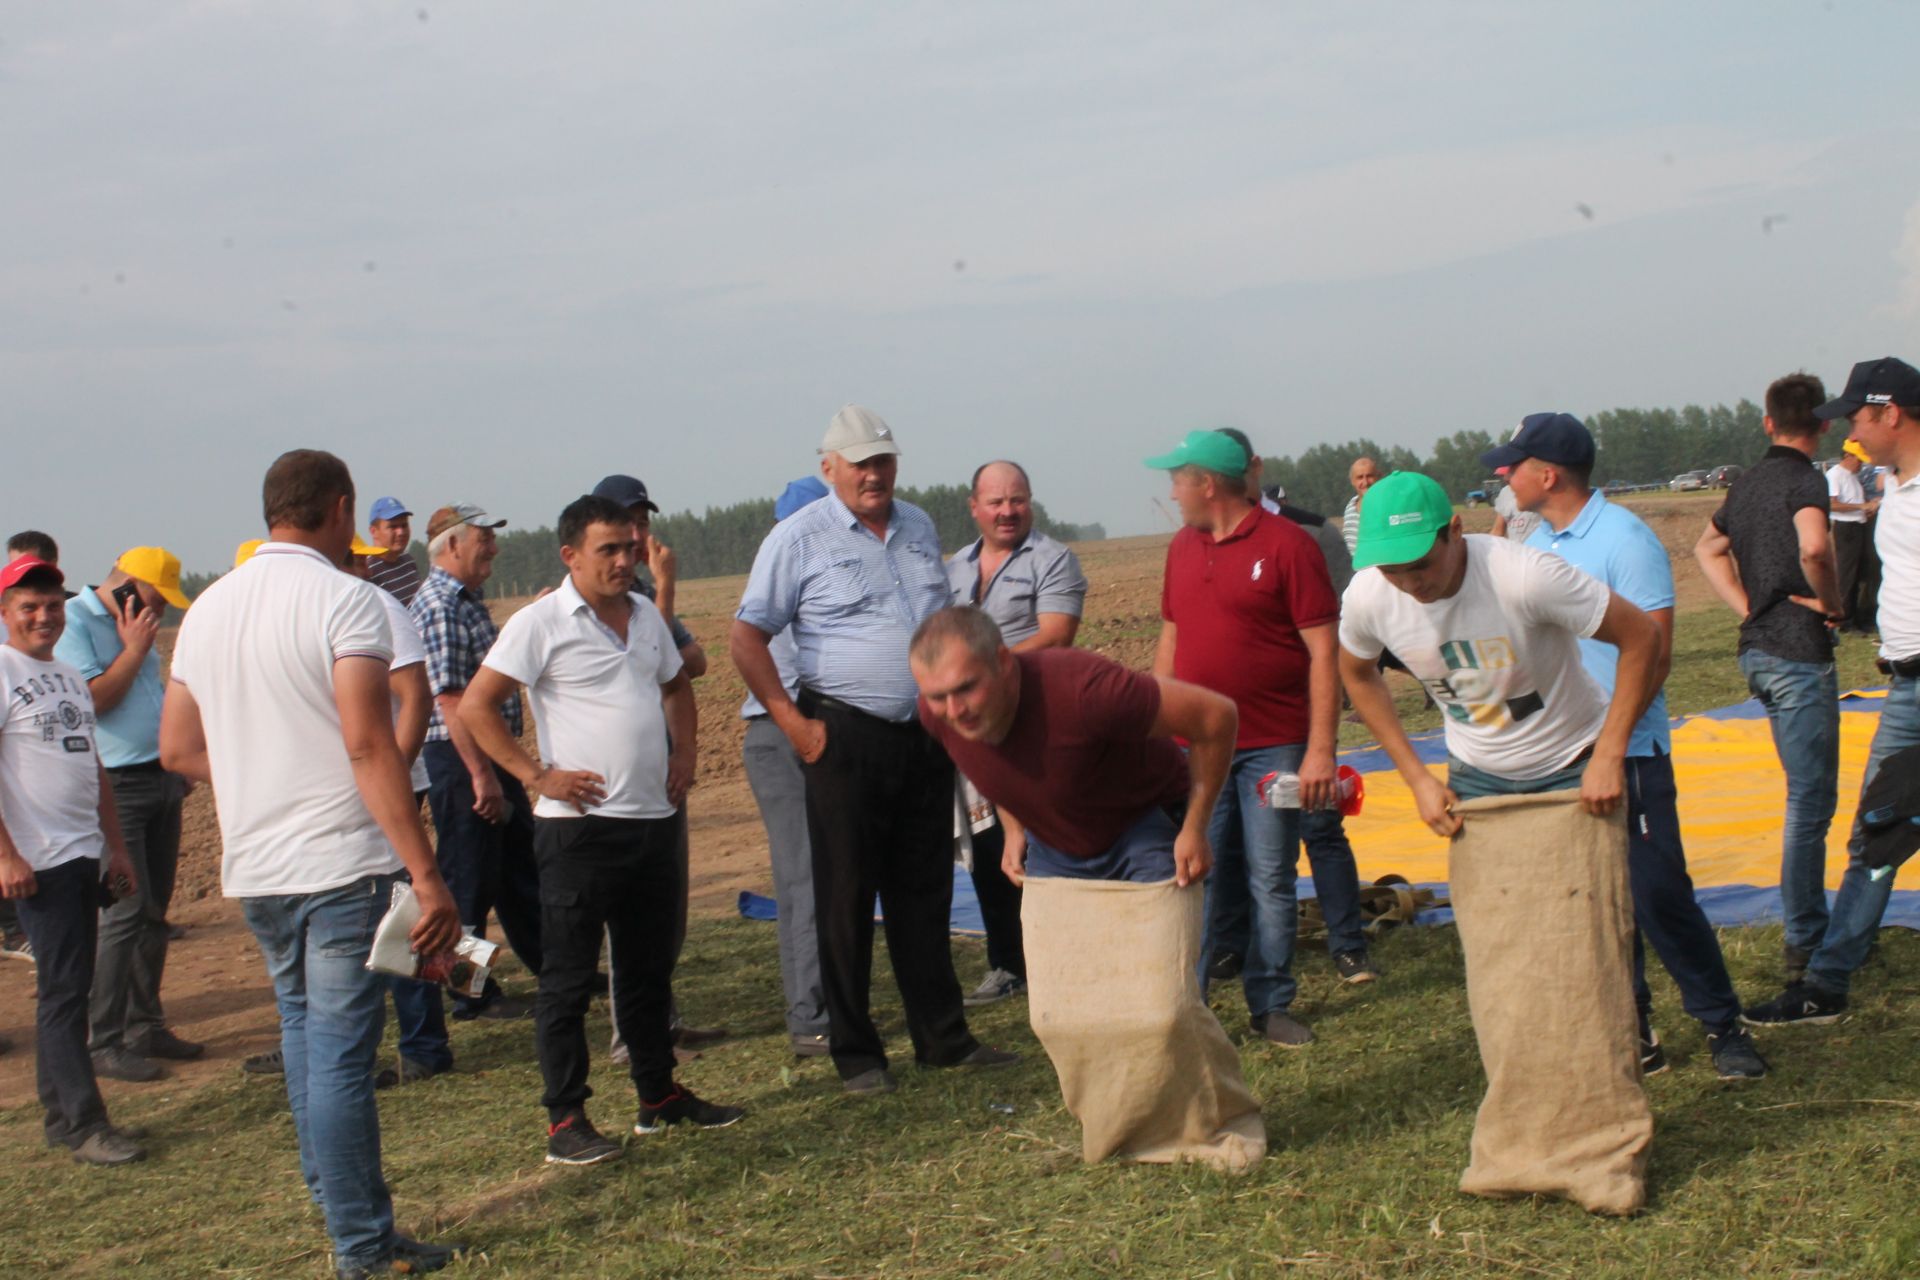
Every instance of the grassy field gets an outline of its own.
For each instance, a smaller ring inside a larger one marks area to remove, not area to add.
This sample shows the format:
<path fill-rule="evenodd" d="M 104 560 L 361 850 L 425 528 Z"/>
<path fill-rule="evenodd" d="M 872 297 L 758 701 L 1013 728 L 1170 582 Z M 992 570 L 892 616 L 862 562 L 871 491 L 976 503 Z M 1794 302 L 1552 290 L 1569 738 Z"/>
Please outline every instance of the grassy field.
<path fill-rule="evenodd" d="M 1760 1039 L 1775 1073 L 1757 1086 L 1719 1085 L 1664 973 L 1654 978 L 1658 1019 L 1676 1069 L 1648 1083 L 1657 1119 L 1649 1211 L 1632 1221 L 1598 1221 L 1561 1202 L 1475 1202 L 1454 1191 L 1482 1087 L 1452 930 L 1403 931 L 1377 945 L 1385 980 L 1367 989 L 1340 987 L 1321 951 L 1302 951 L 1300 1009 L 1321 1037 L 1304 1051 L 1279 1051 L 1250 1036 L 1237 988 L 1216 992 L 1216 1005 L 1263 1103 L 1273 1149 L 1244 1179 L 1188 1168 L 1081 1165 L 1077 1132 L 1016 1000 L 972 1019 L 982 1039 L 1025 1052 L 1021 1066 L 989 1074 L 905 1070 L 899 1095 L 860 1102 L 842 1096 L 829 1065 L 789 1058 L 779 1014 L 775 933 L 770 926 L 709 917 L 696 923 L 676 986 L 687 1009 L 736 1033 L 682 1073 L 701 1094 L 752 1108 L 732 1130 L 631 1139 L 624 1162 L 590 1169 L 547 1168 L 530 1024 L 463 1024 L 457 1031 L 458 1073 L 383 1096 L 386 1161 L 403 1228 L 476 1246 L 448 1276 L 605 1277 L 1244 1277 L 1292 1271 L 1321 1276 L 1899 1276 L 1920 1274 L 1920 1224 L 1904 1211 L 1920 1173 L 1920 1035 L 1906 1012 L 1920 939 L 1895 930 L 1859 981 L 1850 1018 L 1833 1028 L 1778 1030 Z M 299 1179 L 293 1133 L 278 1079 L 246 1079 L 227 1067 L 205 1085 L 115 1092 L 116 1121 L 151 1127 L 153 1159 L 126 1171 L 83 1170 L 39 1144 L 37 1109 L 25 1094 L 0 1100 L 0 1280 L 30 1276 L 325 1277 L 325 1237 Z M 1083 641 L 1143 666 L 1157 628 L 1158 544 L 1139 539 L 1087 548 L 1088 571 L 1105 595 Z M 1670 702 L 1678 714 L 1746 696 L 1733 661 L 1734 619 L 1685 580 Z M 1763 928 L 1722 933 L 1738 988 L 1749 997 L 1776 990 L 1779 930 Z M 632 1087 L 604 1064 L 596 1070 L 595 1120 L 614 1133 L 631 1123 Z M 698 633 L 721 629 L 735 584 L 687 584 Z M 900 1061 L 911 1059 L 883 960 L 875 1005 Z M 1866 645 L 1851 641 L 1840 656 L 1842 687 L 1877 683 Z M 1709 509 L 1698 498 L 1656 496 L 1677 511 L 1670 546 Z M 720 664 L 702 717 L 724 716 L 738 680 Z M 955 943 L 963 976 L 985 968 L 978 943 Z"/>
<path fill-rule="evenodd" d="M 1649 1082 L 1658 1122 L 1649 1213 L 1630 1221 L 1597 1220 L 1564 1203 L 1471 1201 L 1454 1192 L 1481 1087 L 1452 930 L 1402 932 L 1379 947 L 1387 979 L 1370 990 L 1339 987 L 1322 953 L 1303 958 L 1303 1007 L 1322 1037 L 1305 1051 L 1284 1052 L 1249 1038 L 1237 994 L 1217 1001 L 1264 1105 L 1273 1151 L 1244 1179 L 1188 1168 L 1080 1165 L 1077 1132 L 1015 1001 L 975 1017 L 981 1036 L 1028 1052 L 1021 1066 L 994 1073 L 904 1071 L 901 1093 L 875 1102 L 845 1099 L 826 1064 L 794 1065 L 766 993 L 778 987 L 772 928 L 735 921 L 698 929 L 683 967 L 682 998 L 742 1033 L 682 1073 L 697 1090 L 753 1109 L 731 1130 L 632 1140 L 622 1163 L 585 1169 L 548 1169 L 527 1024 L 462 1027 L 462 1072 L 384 1100 L 387 1166 L 404 1226 L 478 1246 L 450 1275 L 625 1277 L 1257 1276 L 1292 1270 L 1323 1276 L 1903 1276 L 1920 1269 L 1920 1228 L 1905 1211 L 1920 1170 L 1920 1065 L 1900 974 L 1920 960 L 1920 940 L 1892 933 L 1847 1023 L 1765 1037 L 1776 1073 L 1758 1086 L 1719 1086 L 1663 977 L 1656 988 L 1676 1069 Z M 153 1160 L 126 1172 L 87 1171 L 30 1144 L 35 1122 L 26 1106 L 6 1111 L 0 1276 L 324 1276 L 323 1235 L 298 1178 L 291 1127 L 277 1081 L 232 1079 L 177 1099 L 150 1096 L 121 1117 L 156 1129 Z M 1768 987 L 1779 934 L 1755 929 L 1725 936 L 1741 988 Z M 631 1086 L 605 1066 L 596 1072 L 595 1116 L 606 1130 L 630 1122 Z M 904 1053 L 897 1008 L 883 983 L 879 1008 Z M 964 972 L 982 964 L 976 945 L 960 943 Z"/>

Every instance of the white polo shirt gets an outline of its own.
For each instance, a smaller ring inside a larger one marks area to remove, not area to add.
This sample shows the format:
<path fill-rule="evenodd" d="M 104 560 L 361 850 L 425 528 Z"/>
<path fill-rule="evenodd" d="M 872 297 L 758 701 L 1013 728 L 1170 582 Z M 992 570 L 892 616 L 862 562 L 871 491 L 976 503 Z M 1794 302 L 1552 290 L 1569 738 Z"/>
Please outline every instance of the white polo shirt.
<path fill-rule="evenodd" d="M 398 672 L 412 666 L 425 664 L 427 658 L 423 639 L 407 608 L 390 592 L 380 589 L 393 639 L 393 656 L 389 668 L 390 672 Z M 416 794 L 429 789 L 430 781 L 423 752 L 417 753 L 410 766 L 410 785 Z M 393 705 L 396 722 L 401 708 L 399 698 L 394 696 Z"/>
<path fill-rule="evenodd" d="M 381 589 L 341 571 L 318 552 L 294 544 L 267 542 L 251 559 L 206 588 L 181 623 L 170 677 L 190 690 L 201 711 L 223 844 L 222 889 L 230 897 L 305 894 L 340 887 L 369 875 L 398 872 L 402 865 L 360 796 L 345 746 L 335 697 L 334 664 L 348 657 L 373 657 L 385 668 L 394 660 L 393 640 Z"/>
<path fill-rule="evenodd" d="M 482 664 L 527 687 L 533 708 L 540 756 L 551 768 L 592 771 L 605 778 L 606 798 L 588 811 L 596 816 L 620 818 L 665 818 L 675 813 L 666 793 L 667 738 L 660 687 L 681 672 L 682 661 L 658 607 L 637 593 L 630 593 L 631 610 L 625 642 L 596 615 L 569 578 L 556 591 L 516 612 L 503 627 Z M 536 817 L 558 819 L 582 816 L 572 804 L 542 796 L 535 804 Z"/>
<path fill-rule="evenodd" d="M 57 660 L 40 661 L 9 645 L 0 645 L 0 686 L 7 694 L 6 716 L 0 723 L 0 816 L 24 861 L 38 873 L 77 859 L 104 857 L 104 840 L 99 821 L 99 766 L 94 740 L 95 710 L 87 682 L 70 664 Z"/>
<path fill-rule="evenodd" d="M 1875 523 L 1874 541 L 1883 566 L 1876 618 L 1881 637 L 1881 657 L 1894 660 L 1920 658 L 1920 471 L 1898 485 L 1890 469 L 1885 474 L 1882 498 Z"/>

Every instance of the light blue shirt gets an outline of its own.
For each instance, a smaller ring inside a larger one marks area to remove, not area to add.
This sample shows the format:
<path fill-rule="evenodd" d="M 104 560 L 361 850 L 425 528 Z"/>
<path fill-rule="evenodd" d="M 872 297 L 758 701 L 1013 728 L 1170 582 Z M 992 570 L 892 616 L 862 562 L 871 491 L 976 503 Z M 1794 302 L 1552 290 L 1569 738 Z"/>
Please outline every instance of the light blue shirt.
<path fill-rule="evenodd" d="M 980 582 L 979 558 L 985 539 L 979 539 L 954 554 L 947 566 L 954 604 L 975 604 L 993 618 L 1009 648 L 1037 634 L 1039 614 L 1052 613 L 1081 617 L 1088 585 L 1075 554 L 1066 545 L 1035 529 L 1015 548 L 989 583 Z"/>
<path fill-rule="evenodd" d="M 164 692 L 157 651 L 149 649 L 123 699 L 111 710 L 97 714 L 96 743 L 101 764 L 110 769 L 152 762 L 159 759 L 158 737 Z M 124 650 L 114 620 L 95 589 L 88 587 L 68 601 L 65 628 L 55 648 L 55 657 L 75 668 L 89 682 L 102 675 Z"/>
<path fill-rule="evenodd" d="M 774 662 L 782 685 L 790 698 L 797 696 L 800 683 L 797 669 L 798 653 L 790 628 L 770 637 L 769 652 Z M 768 714 L 763 704 L 749 691 L 740 711 L 741 719 L 750 719 Z"/>
<path fill-rule="evenodd" d="M 1670 560 L 1661 541 L 1643 521 L 1624 508 L 1612 504 L 1596 489 L 1578 516 L 1564 529 L 1556 532 L 1544 519 L 1526 541 L 1528 546 L 1555 554 L 1604 583 L 1628 602 L 1648 612 L 1675 607 L 1675 589 Z M 1634 728 L 1628 750 L 1630 757 L 1671 753 L 1669 717 L 1662 688 Z M 1610 699 L 1615 686 L 1618 649 L 1611 645 L 1585 637 L 1579 641 L 1584 666 Z"/>
<path fill-rule="evenodd" d="M 883 540 L 864 527 L 837 495 L 831 493 L 777 524 L 759 548 L 736 617 L 773 637 L 791 626 L 797 653 L 796 672 L 801 685 L 889 721 L 906 722 L 914 718 L 917 692 L 908 661 L 909 642 L 920 621 L 950 603 L 950 590 L 935 526 L 922 509 L 896 499 Z"/>

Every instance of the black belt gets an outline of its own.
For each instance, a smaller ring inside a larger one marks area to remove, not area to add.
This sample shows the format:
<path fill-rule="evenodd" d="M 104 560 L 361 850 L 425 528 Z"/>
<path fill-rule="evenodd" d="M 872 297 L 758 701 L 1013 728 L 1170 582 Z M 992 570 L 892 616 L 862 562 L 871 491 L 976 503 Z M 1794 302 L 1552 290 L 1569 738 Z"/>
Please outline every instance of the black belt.
<path fill-rule="evenodd" d="M 869 711 L 842 700 L 802 686 L 796 699 L 796 703 L 804 713 L 810 715 L 809 706 L 815 709 L 828 709 L 859 717 L 880 726 L 903 730 L 921 731 L 917 718 L 904 721 L 893 721 L 880 717 Z"/>
<path fill-rule="evenodd" d="M 161 762 L 156 758 L 155 760 L 120 766 L 108 766 L 107 771 L 111 774 L 154 773 L 162 773 L 166 772 Z"/>
<path fill-rule="evenodd" d="M 1876 666 L 1882 673 L 1905 679 L 1920 678 L 1920 655 L 1903 659 L 1889 659 L 1881 658 L 1876 660 Z"/>

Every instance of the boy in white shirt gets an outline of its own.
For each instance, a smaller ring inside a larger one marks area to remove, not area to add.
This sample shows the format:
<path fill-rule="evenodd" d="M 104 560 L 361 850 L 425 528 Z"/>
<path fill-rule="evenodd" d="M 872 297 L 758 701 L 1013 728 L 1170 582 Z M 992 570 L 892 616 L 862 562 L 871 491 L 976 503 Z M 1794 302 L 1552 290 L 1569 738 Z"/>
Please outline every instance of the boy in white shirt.
<path fill-rule="evenodd" d="M 47 1143 L 69 1146 L 77 1163 L 120 1166 L 145 1157 L 135 1135 L 109 1124 L 88 1050 L 88 1012 L 103 891 L 119 898 L 135 890 L 134 873 L 94 742 L 95 712 L 88 684 L 76 669 L 52 656 L 65 624 L 63 576 L 57 568 L 33 556 L 19 556 L 0 570 L 0 614 L 7 632 L 0 650 L 0 686 L 7 694 L 0 732 L 0 896 L 14 903 L 37 960 L 36 1069 Z"/>
<path fill-rule="evenodd" d="M 1445 492 L 1428 476 L 1401 471 L 1374 485 L 1362 510 L 1354 578 L 1343 597 L 1339 664 L 1350 698 L 1413 792 L 1421 819 L 1442 836 L 1462 832 L 1461 800 L 1578 790 L 1579 807 L 1601 819 L 1624 807 L 1630 737 L 1658 685 L 1659 632 L 1644 612 L 1561 558 L 1501 538 L 1466 536 Z M 1472 1161 L 1460 1186 L 1471 1194 L 1568 1194 L 1594 1212 L 1630 1212 L 1644 1202 L 1644 1165 L 1652 1119 L 1638 1087 L 1637 1024 L 1629 989 L 1631 916 L 1624 821 L 1589 830 L 1567 808 L 1545 809 L 1516 821 L 1514 812 L 1471 817 L 1499 833 L 1454 846 L 1449 875 L 1466 956 L 1469 997 L 1489 1089 L 1476 1121 Z M 1389 648 L 1443 709 L 1450 773 L 1443 784 L 1416 756 L 1376 662 Z M 1584 636 L 1618 647 L 1616 686 L 1608 698 L 1585 668 L 1578 642 Z M 1525 846 L 1525 822 L 1541 822 L 1575 847 Z M 1542 1135 L 1537 1121 L 1572 1100 L 1576 1112 L 1564 1134 Z M 1517 920 L 1540 921 L 1542 934 L 1530 934 Z"/>
<path fill-rule="evenodd" d="M 693 781 L 697 719 L 690 681 L 661 611 L 633 588 L 641 544 L 631 512 L 611 499 L 585 495 L 561 512 L 557 531 L 569 577 L 558 589 L 520 610 L 505 624 L 460 701 L 459 717 L 485 754 L 535 795 L 535 844 L 541 885 L 543 953 L 536 1010 L 536 1037 L 549 1120 L 547 1162 L 586 1165 L 619 1157 L 620 1145 L 597 1132 L 585 1114 L 589 1062 L 583 1020 L 593 993 L 603 933 L 609 941 L 614 1020 L 630 1052 L 630 1072 L 641 1103 L 634 1133 L 645 1136 L 684 1121 L 705 1128 L 730 1126 L 745 1112 L 702 1100 L 675 1082 L 669 1008 L 679 881 L 675 814 Z M 527 755 L 499 709 L 518 683 L 528 686 L 543 762 Z"/>

